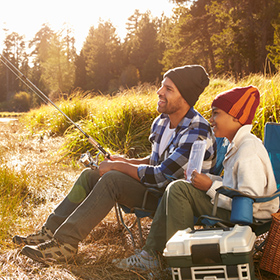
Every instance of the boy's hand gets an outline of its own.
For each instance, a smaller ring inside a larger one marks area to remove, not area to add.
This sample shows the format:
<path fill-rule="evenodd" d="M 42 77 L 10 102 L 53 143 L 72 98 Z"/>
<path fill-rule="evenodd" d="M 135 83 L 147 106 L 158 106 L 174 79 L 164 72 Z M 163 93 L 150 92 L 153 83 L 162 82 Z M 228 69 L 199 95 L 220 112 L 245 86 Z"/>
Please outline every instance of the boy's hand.
<path fill-rule="evenodd" d="M 192 173 L 191 178 L 191 182 L 194 187 L 203 191 L 208 191 L 212 184 L 212 180 L 205 174 L 198 173 L 195 169 Z"/>

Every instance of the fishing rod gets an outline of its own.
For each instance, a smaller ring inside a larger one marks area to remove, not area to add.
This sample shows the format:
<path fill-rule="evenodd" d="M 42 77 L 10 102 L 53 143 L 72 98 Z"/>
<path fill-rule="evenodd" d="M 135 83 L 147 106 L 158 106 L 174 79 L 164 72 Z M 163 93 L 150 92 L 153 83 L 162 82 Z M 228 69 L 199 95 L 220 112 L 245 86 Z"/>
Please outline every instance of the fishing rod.
<path fill-rule="evenodd" d="M 18 78 L 34 93 L 42 100 L 47 104 L 50 103 L 71 123 L 82 133 L 95 148 L 107 158 L 109 158 L 110 154 L 95 140 L 84 131 L 81 128 L 78 124 L 77 124 L 68 116 L 50 99 L 36 86 L 16 67 L 3 55 L 0 52 L 0 59 L 7 68 Z M 94 162 L 98 160 L 93 160 L 90 155 L 88 151 L 86 154 L 81 155 L 81 159 L 80 159 L 83 163 L 83 164 L 87 166 L 91 165 L 92 162 L 95 167 L 96 165 Z"/>

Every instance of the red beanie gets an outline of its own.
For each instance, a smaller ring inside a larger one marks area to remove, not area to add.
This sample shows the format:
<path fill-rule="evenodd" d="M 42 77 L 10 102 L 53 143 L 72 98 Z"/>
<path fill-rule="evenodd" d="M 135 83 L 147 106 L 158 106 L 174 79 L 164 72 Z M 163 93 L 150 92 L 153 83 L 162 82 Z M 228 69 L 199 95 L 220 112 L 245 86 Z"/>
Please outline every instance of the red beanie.
<path fill-rule="evenodd" d="M 239 122 L 243 125 L 247 124 L 251 124 L 260 101 L 260 96 L 259 92 L 257 88 L 253 86 L 249 86 L 247 87 L 238 87 L 224 92 L 216 96 L 212 104 L 212 107 L 216 107 L 223 110 L 230 115 L 238 119 Z"/>

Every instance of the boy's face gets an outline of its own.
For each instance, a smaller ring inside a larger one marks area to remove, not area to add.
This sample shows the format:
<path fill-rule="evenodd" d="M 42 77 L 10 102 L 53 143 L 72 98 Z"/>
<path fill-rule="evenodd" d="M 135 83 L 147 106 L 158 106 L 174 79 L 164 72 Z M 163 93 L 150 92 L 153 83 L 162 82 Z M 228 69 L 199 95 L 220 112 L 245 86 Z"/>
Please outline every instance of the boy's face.
<path fill-rule="evenodd" d="M 210 122 L 213 129 L 213 131 L 216 137 L 225 137 L 231 142 L 239 128 L 242 126 L 238 121 L 238 120 L 230 115 L 224 111 L 216 107 L 212 107 L 212 115 L 210 119 Z"/>
<path fill-rule="evenodd" d="M 175 85 L 170 78 L 166 77 L 162 82 L 162 86 L 160 88 L 157 92 L 159 100 L 157 106 L 158 104 L 157 109 L 159 113 L 165 113 L 169 115 L 175 114 L 182 110 L 185 110 L 185 107 L 187 103 L 185 99 L 184 99 Z"/>

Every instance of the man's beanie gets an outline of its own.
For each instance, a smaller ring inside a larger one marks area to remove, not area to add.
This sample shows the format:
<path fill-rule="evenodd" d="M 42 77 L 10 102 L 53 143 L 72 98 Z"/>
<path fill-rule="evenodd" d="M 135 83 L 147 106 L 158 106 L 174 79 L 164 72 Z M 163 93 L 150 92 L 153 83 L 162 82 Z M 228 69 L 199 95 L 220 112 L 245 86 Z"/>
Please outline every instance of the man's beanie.
<path fill-rule="evenodd" d="M 166 77 L 170 78 L 177 88 L 182 96 L 187 102 L 190 106 L 194 106 L 199 97 L 199 95 L 203 92 L 205 88 L 209 83 L 209 79 L 208 75 L 203 67 L 199 65 L 187 65 L 185 66 L 171 69 L 165 73 L 163 77 L 166 78 Z"/>
<path fill-rule="evenodd" d="M 257 88 L 253 86 L 246 87 L 238 87 L 224 92 L 216 96 L 212 104 L 212 107 L 216 107 L 223 110 L 230 115 L 238 119 L 239 122 L 243 125 L 247 124 L 251 124 L 255 114 L 257 108 L 260 102 L 260 94 Z"/>

